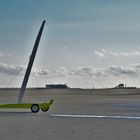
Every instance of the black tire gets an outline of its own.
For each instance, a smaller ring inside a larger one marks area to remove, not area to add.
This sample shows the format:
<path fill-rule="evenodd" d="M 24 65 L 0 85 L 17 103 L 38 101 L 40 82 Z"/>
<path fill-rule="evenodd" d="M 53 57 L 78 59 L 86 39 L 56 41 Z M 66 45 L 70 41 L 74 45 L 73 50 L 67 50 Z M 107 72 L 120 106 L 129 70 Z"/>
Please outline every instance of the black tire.
<path fill-rule="evenodd" d="M 39 110 L 40 109 L 38 104 L 32 104 L 31 109 L 31 110 L 33 113 L 37 113 Z"/>
<path fill-rule="evenodd" d="M 42 108 L 40 109 L 44 112 L 46 112 L 50 109 L 48 108 L 44 109 Z"/>

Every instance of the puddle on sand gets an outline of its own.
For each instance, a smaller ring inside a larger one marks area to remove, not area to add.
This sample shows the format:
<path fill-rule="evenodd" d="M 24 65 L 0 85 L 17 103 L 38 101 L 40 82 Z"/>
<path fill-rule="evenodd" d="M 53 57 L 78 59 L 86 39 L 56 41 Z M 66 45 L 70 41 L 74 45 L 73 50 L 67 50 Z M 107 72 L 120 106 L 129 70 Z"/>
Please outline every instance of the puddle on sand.
<path fill-rule="evenodd" d="M 116 104 L 112 105 L 112 108 L 117 109 L 130 110 L 140 110 L 140 103 L 126 103 L 122 104 Z"/>

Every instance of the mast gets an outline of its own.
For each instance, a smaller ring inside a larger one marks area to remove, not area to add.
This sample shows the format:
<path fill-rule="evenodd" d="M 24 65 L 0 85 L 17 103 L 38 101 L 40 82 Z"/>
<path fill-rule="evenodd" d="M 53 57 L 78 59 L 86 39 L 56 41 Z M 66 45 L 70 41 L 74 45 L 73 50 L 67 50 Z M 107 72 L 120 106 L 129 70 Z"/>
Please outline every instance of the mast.
<path fill-rule="evenodd" d="M 18 103 L 22 103 L 22 99 L 25 92 L 25 91 L 28 81 L 30 74 L 33 64 L 35 57 L 38 47 L 42 33 L 44 26 L 44 25 L 46 21 L 44 20 L 42 23 L 42 24 L 39 31 L 35 42 L 34 45 L 31 56 L 30 57 L 30 58 L 27 69 L 26 70 L 26 71 L 22 85 L 19 93 L 18 99 Z"/>

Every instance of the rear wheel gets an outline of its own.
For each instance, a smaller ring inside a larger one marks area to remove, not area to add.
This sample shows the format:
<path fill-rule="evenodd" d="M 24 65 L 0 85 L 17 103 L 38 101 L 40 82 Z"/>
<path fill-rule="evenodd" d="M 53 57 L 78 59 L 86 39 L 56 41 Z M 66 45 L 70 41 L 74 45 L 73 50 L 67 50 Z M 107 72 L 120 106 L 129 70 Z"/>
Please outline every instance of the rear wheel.
<path fill-rule="evenodd" d="M 37 113 L 39 110 L 40 109 L 38 104 L 32 104 L 31 109 L 31 110 L 33 113 Z"/>

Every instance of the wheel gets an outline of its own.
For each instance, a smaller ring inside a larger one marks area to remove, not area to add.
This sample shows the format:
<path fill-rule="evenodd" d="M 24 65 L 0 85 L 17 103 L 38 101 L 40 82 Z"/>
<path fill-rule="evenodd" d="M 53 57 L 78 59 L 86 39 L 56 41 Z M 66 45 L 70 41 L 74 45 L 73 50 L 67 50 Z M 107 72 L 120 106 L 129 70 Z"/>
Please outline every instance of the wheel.
<path fill-rule="evenodd" d="M 42 108 L 40 109 L 44 112 L 46 112 L 50 109 L 48 108 Z"/>
<path fill-rule="evenodd" d="M 38 104 L 32 104 L 31 109 L 31 110 L 33 113 L 37 113 L 39 110 L 40 109 Z"/>
<path fill-rule="evenodd" d="M 47 103 L 42 103 L 40 106 L 40 107 L 43 112 L 47 112 L 49 109 L 49 104 Z"/>

